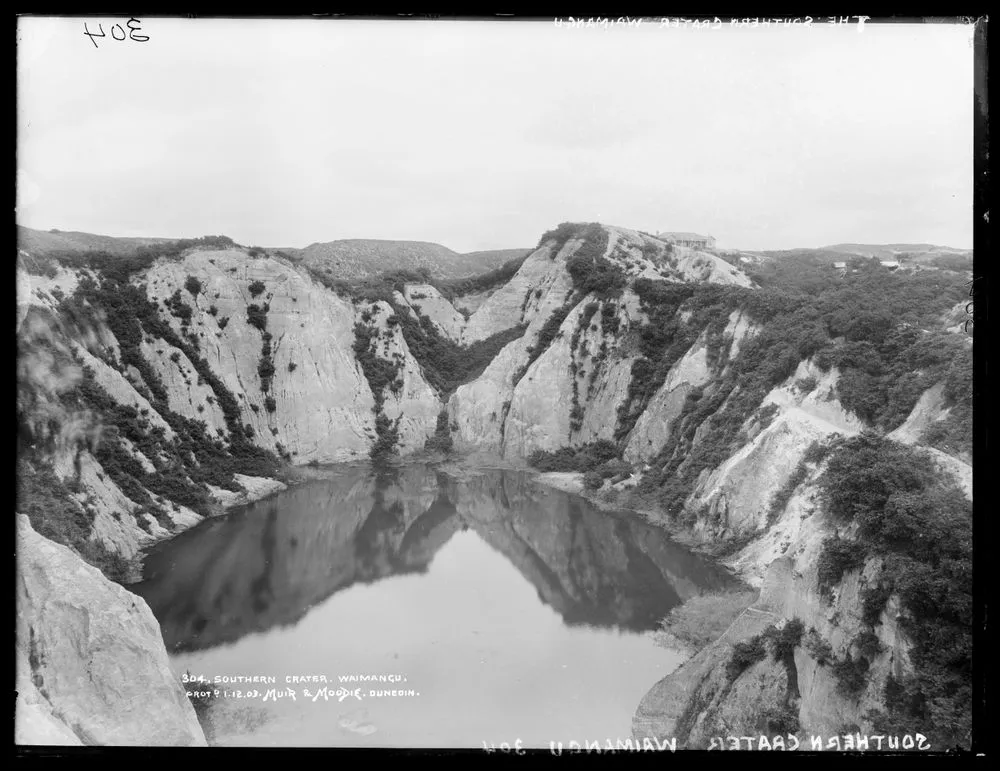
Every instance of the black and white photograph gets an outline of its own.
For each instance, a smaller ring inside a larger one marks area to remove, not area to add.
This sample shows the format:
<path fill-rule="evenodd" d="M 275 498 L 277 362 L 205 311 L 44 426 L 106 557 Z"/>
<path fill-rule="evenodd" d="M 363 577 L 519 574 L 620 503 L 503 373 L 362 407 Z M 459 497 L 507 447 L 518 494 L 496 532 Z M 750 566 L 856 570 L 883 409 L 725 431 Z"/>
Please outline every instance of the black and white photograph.
<path fill-rule="evenodd" d="M 983 393 L 972 338 L 985 301 L 973 247 L 984 257 L 985 19 L 833 17 L 50 16 L 16 16 L 16 261 L 15 748 L 17 755 L 70 755 L 88 747 L 326 748 L 506 755 L 666 756 L 703 751 L 956 755 L 983 753 L 982 578 L 973 576 L 973 394 Z"/>

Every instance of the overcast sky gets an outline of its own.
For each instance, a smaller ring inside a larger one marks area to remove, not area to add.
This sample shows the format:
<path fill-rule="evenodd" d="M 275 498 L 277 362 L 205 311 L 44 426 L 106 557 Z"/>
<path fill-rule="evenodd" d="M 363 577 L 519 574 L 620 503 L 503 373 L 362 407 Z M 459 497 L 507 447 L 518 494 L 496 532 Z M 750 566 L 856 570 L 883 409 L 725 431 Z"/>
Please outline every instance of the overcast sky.
<path fill-rule="evenodd" d="M 763 29 L 662 29 L 650 22 L 636 28 L 578 29 L 541 22 L 484 22 L 141 19 L 146 42 L 113 40 L 115 18 L 89 19 L 88 29 L 107 33 L 95 49 L 80 19 L 21 19 L 18 26 L 18 222 L 28 226 L 126 236 L 188 237 L 225 233 L 241 243 L 293 247 L 346 237 L 436 241 L 458 251 L 535 245 L 541 233 L 563 221 L 596 221 L 649 231 L 688 230 L 714 235 L 722 248 L 775 249 L 853 242 L 924 242 L 972 247 L 973 53 L 970 25 L 824 25 Z"/>

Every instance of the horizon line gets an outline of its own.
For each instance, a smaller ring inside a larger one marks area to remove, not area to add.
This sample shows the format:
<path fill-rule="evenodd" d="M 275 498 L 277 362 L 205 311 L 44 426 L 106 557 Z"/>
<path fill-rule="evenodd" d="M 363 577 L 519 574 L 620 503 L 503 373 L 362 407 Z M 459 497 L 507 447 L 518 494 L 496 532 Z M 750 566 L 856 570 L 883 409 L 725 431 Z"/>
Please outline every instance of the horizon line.
<path fill-rule="evenodd" d="M 717 247 L 714 251 L 772 252 L 793 251 L 801 249 L 821 250 L 837 246 L 848 245 L 879 247 L 886 247 L 895 245 L 920 246 L 930 246 L 965 251 L 974 251 L 974 246 L 956 246 L 948 244 L 901 240 L 879 243 L 848 240 L 842 240 L 815 246 L 797 246 L 778 248 Z M 438 241 L 430 241 L 423 239 L 367 237 L 342 237 L 323 241 L 314 240 L 304 246 L 262 246 L 261 248 L 272 250 L 292 249 L 303 250 L 310 246 L 347 241 L 377 241 L 401 243 L 419 243 L 440 246 L 456 254 L 468 254 L 486 251 L 509 251 L 526 249 L 530 252 L 536 250 L 536 246 L 503 246 L 490 249 L 475 249 L 463 252 L 454 249 Z M 174 241 L 218 235 L 230 238 L 239 246 L 260 246 L 249 242 L 245 243 L 223 233 L 205 233 L 198 236 L 182 236 L 114 235 L 85 230 L 66 230 L 59 228 L 39 228 L 16 223 L 17 227 L 40 233 L 69 234 L 76 233 L 114 239 L 147 239 L 159 241 Z M 598 223 L 606 226 L 624 228 L 641 233 L 646 232 L 640 229 L 605 223 Z M 650 232 L 653 237 L 658 237 L 656 233 Z M 679 231 L 659 231 L 663 232 L 681 232 Z"/>

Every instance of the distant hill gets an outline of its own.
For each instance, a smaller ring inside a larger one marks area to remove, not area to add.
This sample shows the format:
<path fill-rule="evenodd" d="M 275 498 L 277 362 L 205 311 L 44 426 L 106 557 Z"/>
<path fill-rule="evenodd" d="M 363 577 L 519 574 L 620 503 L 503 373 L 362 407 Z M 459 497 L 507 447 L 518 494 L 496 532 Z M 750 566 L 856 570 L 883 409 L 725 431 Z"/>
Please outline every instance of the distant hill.
<path fill-rule="evenodd" d="M 873 256 L 881 258 L 894 258 L 901 254 L 919 255 L 930 254 L 972 254 L 972 250 L 959 249 L 943 246 L 928 244 L 890 244 L 880 245 L 849 243 L 844 243 L 823 247 L 822 249 L 846 254 L 862 256 Z"/>
<path fill-rule="evenodd" d="M 472 260 L 481 261 L 482 265 L 486 266 L 490 269 L 497 267 L 511 260 L 523 257 L 534 250 L 531 248 L 523 248 L 521 249 L 508 249 L 475 251 L 466 253 L 463 256 Z"/>
<path fill-rule="evenodd" d="M 302 248 L 266 249 L 273 253 L 278 253 L 334 278 L 353 279 L 364 278 L 395 270 L 418 271 L 425 268 L 432 277 L 443 279 L 459 279 L 486 273 L 499 267 L 509 260 L 525 256 L 531 249 L 507 249 L 479 251 L 462 254 L 436 243 L 369 239 L 349 239 L 315 244 Z M 82 232 L 53 230 L 45 231 L 17 226 L 18 248 L 35 257 L 46 257 L 68 252 L 101 251 L 123 257 L 133 254 L 138 247 L 172 243 L 178 238 L 116 237 Z"/>
<path fill-rule="evenodd" d="M 62 251 L 105 251 L 111 254 L 124 256 L 133 252 L 137 247 L 170 242 L 177 239 L 164 238 L 116 237 L 73 231 L 63 231 L 57 230 L 41 231 L 17 225 L 18 247 L 32 255 L 43 256 Z"/>
<path fill-rule="evenodd" d="M 751 258 L 752 262 L 760 264 L 775 260 L 805 260 L 812 263 L 831 264 L 841 262 L 857 257 L 899 261 L 901 266 L 917 269 L 932 268 L 959 271 L 971 270 L 973 266 L 973 251 L 929 244 L 872 244 L 844 243 L 823 247 L 737 253 Z"/>
<path fill-rule="evenodd" d="M 491 250 L 460 254 L 440 244 L 428 242 L 367 239 L 348 239 L 322 243 L 315 243 L 303 249 L 281 249 L 285 254 L 303 263 L 309 268 L 339 279 L 351 279 L 364 278 L 395 270 L 419 271 L 426 270 L 432 277 L 445 279 L 464 278 L 493 270 L 509 260 L 524 255 L 529 249 Z"/>

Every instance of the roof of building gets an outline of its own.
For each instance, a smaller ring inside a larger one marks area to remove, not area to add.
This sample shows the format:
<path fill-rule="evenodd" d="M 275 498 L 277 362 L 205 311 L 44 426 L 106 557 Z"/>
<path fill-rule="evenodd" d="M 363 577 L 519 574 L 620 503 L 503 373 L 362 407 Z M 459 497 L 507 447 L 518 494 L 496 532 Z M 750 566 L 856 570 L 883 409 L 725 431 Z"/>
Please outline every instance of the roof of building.
<path fill-rule="evenodd" d="M 833 267 L 838 269 L 845 268 L 846 268 L 847 264 L 845 261 L 839 261 L 833 263 Z"/>
<path fill-rule="evenodd" d="M 899 266 L 900 264 L 899 260 L 885 259 L 880 260 L 880 264 L 884 266 Z"/>
<path fill-rule="evenodd" d="M 667 239 L 686 240 L 714 240 L 712 236 L 707 236 L 691 232 L 661 232 L 657 234 L 659 238 Z"/>

